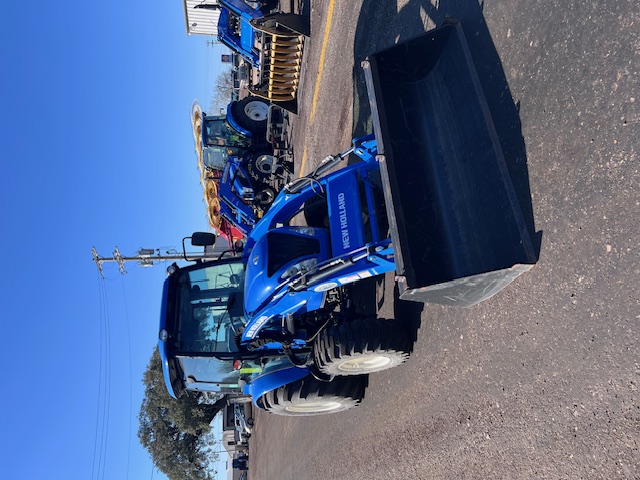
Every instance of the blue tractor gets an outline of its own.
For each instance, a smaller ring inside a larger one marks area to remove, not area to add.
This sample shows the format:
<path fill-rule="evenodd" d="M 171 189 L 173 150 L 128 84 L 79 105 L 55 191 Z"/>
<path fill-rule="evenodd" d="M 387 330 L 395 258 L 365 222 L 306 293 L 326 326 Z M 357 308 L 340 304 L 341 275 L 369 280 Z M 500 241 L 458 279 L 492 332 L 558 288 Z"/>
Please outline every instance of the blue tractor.
<path fill-rule="evenodd" d="M 314 415 L 337 412 L 356 406 L 363 399 L 369 375 L 402 364 L 411 354 L 413 342 L 398 320 L 360 314 L 352 302 L 353 288 L 366 279 L 394 271 L 401 299 L 469 308 L 495 294 L 536 263 L 535 255 L 460 23 L 452 20 L 420 37 L 372 55 L 363 64 L 371 104 L 374 134 L 355 139 L 348 151 L 326 157 L 312 173 L 288 183 L 250 233 L 241 256 L 179 268 L 173 265 L 165 284 L 160 340 L 168 391 L 177 397 L 189 391 L 236 391 L 250 396 L 257 407 L 282 415 Z M 335 170 L 352 153 L 360 160 Z"/>
<path fill-rule="evenodd" d="M 291 178 L 293 166 L 286 135 L 287 113 L 280 108 L 258 97 L 249 97 L 229 104 L 225 115 L 206 115 L 196 103 L 192 108 L 192 122 L 197 121 L 195 128 L 201 130 L 203 182 L 216 182 L 220 216 L 246 236 L 258 219 L 264 215 L 285 183 Z"/>
<path fill-rule="evenodd" d="M 249 89 L 253 95 L 263 98 L 292 112 L 297 113 L 297 91 L 300 77 L 304 39 L 310 35 L 310 24 L 308 19 L 300 15 L 289 13 L 269 12 L 278 2 L 266 2 L 256 9 L 243 0 L 219 0 L 219 5 L 201 4 L 194 8 L 220 10 L 217 28 L 219 41 L 245 59 L 257 73 L 258 82 Z"/>

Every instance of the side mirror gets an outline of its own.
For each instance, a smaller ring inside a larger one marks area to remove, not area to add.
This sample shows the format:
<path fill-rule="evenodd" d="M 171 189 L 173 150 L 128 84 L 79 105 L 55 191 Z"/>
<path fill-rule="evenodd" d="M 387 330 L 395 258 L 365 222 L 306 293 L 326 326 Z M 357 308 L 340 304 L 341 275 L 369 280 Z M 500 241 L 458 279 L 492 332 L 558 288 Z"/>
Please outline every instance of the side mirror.
<path fill-rule="evenodd" d="M 185 237 L 182 241 L 182 245 L 183 257 L 185 261 L 201 261 L 199 257 L 192 259 L 188 258 L 185 245 L 185 240 L 190 238 L 192 246 L 204 247 L 206 253 L 206 248 L 215 245 L 217 237 L 215 234 L 208 232 L 194 232 L 191 237 Z"/>
<path fill-rule="evenodd" d="M 215 245 L 217 237 L 214 233 L 206 232 L 194 232 L 191 237 L 191 244 L 194 246 L 198 246 L 202 247 L 211 246 Z"/>

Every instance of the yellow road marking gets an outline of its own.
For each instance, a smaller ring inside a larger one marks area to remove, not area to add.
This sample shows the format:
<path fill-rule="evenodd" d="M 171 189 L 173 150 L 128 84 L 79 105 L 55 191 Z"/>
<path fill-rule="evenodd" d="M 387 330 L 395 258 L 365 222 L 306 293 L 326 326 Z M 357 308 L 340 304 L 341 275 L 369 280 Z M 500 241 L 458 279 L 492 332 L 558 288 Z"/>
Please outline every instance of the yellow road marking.
<path fill-rule="evenodd" d="M 315 87 L 311 111 L 309 119 L 309 123 L 312 124 L 315 116 L 315 114 L 321 81 L 326 52 L 331 26 L 335 3 L 335 0 L 330 0 L 324 34 L 318 70 L 318 74 Z"/>
<path fill-rule="evenodd" d="M 335 3 L 335 0 L 330 0 L 322 45 L 317 77 L 313 97 L 311 110 L 308 123 L 308 127 L 312 125 L 315 117 L 315 114 L 321 81 L 326 52 L 331 26 Z M 299 172 L 301 176 L 305 174 L 305 170 L 307 159 L 307 146 L 305 145 L 301 164 Z"/>
<path fill-rule="evenodd" d="M 307 158 L 307 148 L 306 143 L 304 146 L 303 155 L 300 167 L 299 173 L 299 177 L 302 177 L 304 174 L 304 169 L 306 164 Z"/>

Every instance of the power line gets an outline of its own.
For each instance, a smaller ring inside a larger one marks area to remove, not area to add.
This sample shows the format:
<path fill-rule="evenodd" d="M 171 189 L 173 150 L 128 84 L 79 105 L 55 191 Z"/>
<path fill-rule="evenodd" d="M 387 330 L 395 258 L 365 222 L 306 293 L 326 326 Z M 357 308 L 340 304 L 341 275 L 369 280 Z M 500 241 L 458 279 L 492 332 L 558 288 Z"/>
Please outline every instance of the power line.
<path fill-rule="evenodd" d="M 102 461 L 102 474 L 101 479 L 104 480 L 106 470 L 108 447 L 109 425 L 110 415 L 111 387 L 111 347 L 110 322 L 109 305 L 106 288 L 103 283 L 105 303 L 105 321 L 103 322 L 105 334 L 105 351 L 104 355 L 105 363 L 105 386 L 103 396 L 103 412 L 102 435 L 102 442 L 104 455 L 100 457 Z"/>
<path fill-rule="evenodd" d="M 133 409 L 132 386 L 133 379 L 132 376 L 132 356 L 131 341 L 130 324 L 128 312 L 128 308 L 126 296 L 126 292 L 124 286 L 124 280 L 121 275 L 121 281 L 123 296 L 125 311 L 125 318 L 127 331 L 128 345 L 129 373 L 129 428 L 128 432 L 129 436 L 127 458 L 127 480 L 129 477 L 131 448 L 131 433 Z"/>
<path fill-rule="evenodd" d="M 96 456 L 98 441 L 99 418 L 100 410 L 100 404 L 102 384 L 102 351 L 103 345 L 102 332 L 102 327 L 103 303 L 100 276 L 98 278 L 98 288 L 100 308 L 100 318 L 99 341 L 99 357 L 98 364 L 99 362 L 98 383 L 98 393 L 96 411 L 96 419 L 95 428 L 94 445 L 93 460 L 91 478 L 93 480 L 94 478 L 96 463 Z M 102 277 L 103 281 L 104 277 Z"/>
<path fill-rule="evenodd" d="M 110 378 L 111 374 L 110 361 L 110 334 L 108 302 L 104 278 L 100 275 L 98 278 L 100 314 L 99 325 L 99 352 L 98 393 L 96 411 L 96 418 L 94 442 L 94 451 L 92 469 L 92 478 L 100 479 L 104 479 L 108 444 L 108 431 L 110 404 Z"/>

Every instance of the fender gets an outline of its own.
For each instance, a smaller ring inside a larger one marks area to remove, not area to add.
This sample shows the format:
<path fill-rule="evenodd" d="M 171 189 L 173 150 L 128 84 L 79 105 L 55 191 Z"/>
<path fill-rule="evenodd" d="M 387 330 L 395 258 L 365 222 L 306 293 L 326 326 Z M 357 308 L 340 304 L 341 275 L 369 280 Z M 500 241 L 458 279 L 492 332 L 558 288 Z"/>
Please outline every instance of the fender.
<path fill-rule="evenodd" d="M 237 122 L 232 112 L 232 107 L 238 102 L 232 102 L 227 105 L 227 109 L 226 118 L 231 127 L 244 136 L 252 138 L 253 137 L 252 133 L 240 126 Z"/>
<path fill-rule="evenodd" d="M 256 407 L 260 408 L 257 401 L 261 396 L 268 392 L 301 379 L 310 374 L 309 368 L 305 367 L 298 367 L 292 366 L 287 368 L 264 374 L 245 386 L 243 392 L 251 396 Z"/>

